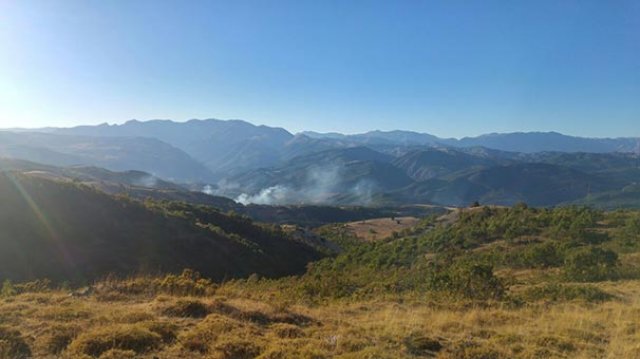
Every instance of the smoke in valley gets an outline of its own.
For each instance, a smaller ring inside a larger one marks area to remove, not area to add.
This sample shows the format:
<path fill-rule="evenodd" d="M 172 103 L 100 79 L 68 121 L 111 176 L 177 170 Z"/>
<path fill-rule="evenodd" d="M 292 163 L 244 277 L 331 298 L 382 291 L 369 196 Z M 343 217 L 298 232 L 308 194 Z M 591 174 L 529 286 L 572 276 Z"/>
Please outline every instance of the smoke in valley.
<path fill-rule="evenodd" d="M 287 178 L 276 184 L 251 192 L 240 191 L 240 185 L 226 181 L 217 184 L 217 190 L 209 186 L 205 186 L 204 193 L 228 195 L 235 192 L 240 194 L 233 196 L 236 202 L 246 205 L 250 204 L 273 205 L 308 204 L 326 204 L 345 203 L 366 205 L 371 203 L 373 194 L 375 190 L 375 182 L 368 180 L 361 180 L 354 183 L 349 180 L 345 167 L 338 165 L 321 166 L 309 168 L 300 178 Z"/>

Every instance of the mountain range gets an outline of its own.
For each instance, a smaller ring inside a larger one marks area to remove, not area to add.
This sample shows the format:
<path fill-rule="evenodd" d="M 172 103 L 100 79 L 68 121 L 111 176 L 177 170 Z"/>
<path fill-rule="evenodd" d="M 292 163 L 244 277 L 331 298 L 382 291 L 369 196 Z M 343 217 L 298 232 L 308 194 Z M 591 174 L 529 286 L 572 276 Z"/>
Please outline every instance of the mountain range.
<path fill-rule="evenodd" d="M 460 139 L 442 138 L 428 134 L 406 131 L 374 131 L 353 135 L 307 132 L 293 134 L 281 128 L 258 126 L 239 120 L 224 121 L 211 119 L 176 122 L 165 120 L 139 121 L 133 120 L 120 125 L 81 126 L 72 128 L 49 128 L 40 130 L 0 132 L 0 156 L 23 159 L 56 166 L 102 167 L 112 171 L 143 171 L 158 179 L 179 183 L 183 188 L 227 197 L 243 204 L 390 205 L 422 203 L 460 206 L 476 201 L 495 204 L 511 204 L 522 201 L 541 206 L 588 202 L 597 205 L 600 198 L 609 203 L 621 193 L 633 193 L 640 179 L 638 161 L 640 138 L 582 138 L 550 132 L 491 134 Z"/>

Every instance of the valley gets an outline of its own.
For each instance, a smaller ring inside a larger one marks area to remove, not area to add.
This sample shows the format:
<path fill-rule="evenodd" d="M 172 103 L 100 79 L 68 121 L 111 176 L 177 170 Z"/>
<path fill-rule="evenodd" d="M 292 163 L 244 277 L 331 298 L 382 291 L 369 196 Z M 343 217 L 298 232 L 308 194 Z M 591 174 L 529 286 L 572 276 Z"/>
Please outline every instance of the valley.
<path fill-rule="evenodd" d="M 130 121 L 121 125 L 80 126 L 71 128 L 50 128 L 25 132 L 0 131 L 0 156 L 62 167 L 99 167 L 118 172 L 130 170 L 144 171 L 157 178 L 180 185 L 192 192 L 185 200 L 208 204 L 212 198 L 195 195 L 195 191 L 227 198 L 243 205 L 276 205 L 359 206 L 374 207 L 428 204 L 443 206 L 466 206 L 477 201 L 483 204 L 508 205 L 524 202 L 537 206 L 552 206 L 568 204 L 587 204 L 601 208 L 638 207 L 638 202 L 628 200 L 635 197 L 640 176 L 639 140 L 634 138 L 600 139 L 567 136 L 552 132 L 493 134 L 461 139 L 443 139 L 428 134 L 405 131 L 374 131 L 357 135 L 324 134 L 309 132 L 293 134 L 281 128 L 258 126 L 239 120 L 226 121 L 210 119 L 180 123 L 167 120 Z M 174 193 L 164 193 L 167 199 L 182 200 Z M 225 207 L 239 207 L 229 200 Z"/>

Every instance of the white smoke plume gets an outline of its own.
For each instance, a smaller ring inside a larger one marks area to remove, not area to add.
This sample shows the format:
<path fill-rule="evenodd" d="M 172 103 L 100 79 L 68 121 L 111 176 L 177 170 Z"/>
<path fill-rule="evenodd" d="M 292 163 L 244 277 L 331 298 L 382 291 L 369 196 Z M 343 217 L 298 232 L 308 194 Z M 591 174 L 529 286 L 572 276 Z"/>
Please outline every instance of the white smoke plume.
<path fill-rule="evenodd" d="M 158 179 L 154 176 L 150 175 L 146 175 L 132 181 L 132 184 L 135 186 L 150 188 L 154 188 L 157 184 L 158 183 Z"/>
<path fill-rule="evenodd" d="M 202 192 L 208 195 L 215 195 L 215 191 L 213 187 L 210 185 L 208 184 L 203 187 Z"/>
<path fill-rule="evenodd" d="M 295 186 L 280 184 L 264 188 L 253 194 L 243 193 L 236 197 L 236 201 L 244 205 L 251 204 L 276 205 L 295 204 L 332 204 L 338 196 L 345 198 L 349 203 L 366 205 L 372 203 L 372 195 L 375 189 L 375 185 L 372 181 L 363 180 L 358 182 L 354 185 L 345 187 L 345 168 L 337 165 L 314 167 L 306 171 L 303 181 Z"/>

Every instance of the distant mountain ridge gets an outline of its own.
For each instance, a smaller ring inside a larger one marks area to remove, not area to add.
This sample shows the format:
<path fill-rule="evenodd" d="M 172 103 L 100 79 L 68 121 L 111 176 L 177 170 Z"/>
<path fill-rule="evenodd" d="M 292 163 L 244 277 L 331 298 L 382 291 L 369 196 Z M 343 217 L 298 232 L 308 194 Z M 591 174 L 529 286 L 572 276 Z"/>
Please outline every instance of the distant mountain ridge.
<path fill-rule="evenodd" d="M 243 169 L 249 168 L 259 163 L 268 166 L 293 157 L 290 152 L 294 151 L 298 154 L 311 152 L 303 149 L 312 146 L 313 150 L 366 145 L 415 146 L 435 145 L 457 147 L 484 147 L 503 151 L 527 153 L 546 152 L 591 152 L 596 153 L 619 152 L 640 152 L 640 137 L 600 138 L 588 138 L 561 134 L 557 132 L 530 132 L 492 133 L 474 137 L 454 138 L 442 138 L 426 133 L 399 130 L 387 131 L 376 130 L 358 134 L 324 133 L 309 131 L 294 134 L 282 128 L 262 125 L 258 126 L 242 120 L 195 119 L 184 122 L 175 122 L 170 120 L 130 121 L 120 125 L 79 126 L 71 128 L 45 129 L 53 133 L 96 136 L 143 137 L 153 137 L 183 150 L 212 169 L 233 170 L 239 159 L 248 163 Z"/>
<path fill-rule="evenodd" d="M 565 135 L 555 132 L 529 132 L 495 133 L 487 134 L 474 137 L 465 137 L 460 139 L 450 138 L 441 138 L 428 134 L 409 131 L 372 131 L 360 134 L 344 135 L 333 133 L 324 134 L 313 132 L 303 132 L 301 133 L 317 139 L 338 139 L 344 141 L 353 141 L 360 144 L 377 144 L 390 143 L 400 145 L 442 145 L 456 147 L 483 147 L 505 151 L 526 153 L 547 152 L 593 152 L 597 153 L 616 152 L 640 152 L 640 138 L 627 137 L 615 138 L 589 138 Z"/>
<path fill-rule="evenodd" d="M 216 173 L 223 174 L 251 169 L 257 166 L 267 166 L 276 164 L 280 160 L 282 149 L 286 147 L 288 142 L 294 139 L 294 135 L 283 129 L 264 126 L 256 126 L 242 120 L 233 120 L 225 121 L 213 119 L 206 120 L 193 120 L 185 122 L 175 122 L 168 120 L 154 120 L 143 122 L 132 120 L 120 125 L 112 125 L 84 126 L 69 128 L 57 129 L 53 133 L 62 134 L 107 137 L 150 137 L 155 138 L 181 149 Z"/>
<path fill-rule="evenodd" d="M 0 132 L 0 156 L 22 159 L 55 166 L 97 166 L 117 171 L 136 170 L 141 170 L 166 179 L 177 181 L 188 179 L 192 181 L 209 181 L 213 176 L 210 170 L 180 149 L 153 137 L 118 137 L 71 135 L 31 132 Z"/>
<path fill-rule="evenodd" d="M 498 204 L 509 204 L 522 200 L 541 205 L 554 205 L 565 202 L 575 202 L 600 192 L 610 193 L 609 199 L 624 188 L 633 188 L 640 180 L 640 138 L 584 138 L 552 132 L 523 132 L 486 135 L 456 139 L 409 131 L 372 131 L 360 134 L 302 132 L 295 135 L 282 128 L 254 125 L 245 121 L 208 119 L 177 122 L 168 120 L 130 121 L 120 125 L 81 126 L 72 128 L 44 129 L 42 133 L 0 132 L 0 155 L 63 166 L 76 165 L 104 167 L 116 171 L 141 170 L 163 179 L 190 184 L 188 188 L 225 196 L 244 204 L 254 203 L 261 204 L 376 205 L 418 203 L 431 203 L 443 205 L 462 205 L 478 200 Z M 509 183 L 500 178 L 511 178 Z"/>

